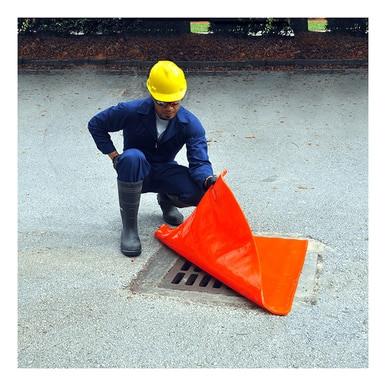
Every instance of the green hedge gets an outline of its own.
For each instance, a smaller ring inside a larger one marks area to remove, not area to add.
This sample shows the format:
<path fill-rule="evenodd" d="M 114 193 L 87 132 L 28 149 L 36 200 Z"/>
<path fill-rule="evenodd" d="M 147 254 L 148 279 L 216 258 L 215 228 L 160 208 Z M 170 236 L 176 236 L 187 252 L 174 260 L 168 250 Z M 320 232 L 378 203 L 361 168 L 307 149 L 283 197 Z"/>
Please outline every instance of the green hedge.
<path fill-rule="evenodd" d="M 358 35 L 365 35 L 368 31 L 368 18 L 328 18 L 327 21 L 326 29 L 331 31 L 333 33 L 346 33 Z"/>
<path fill-rule="evenodd" d="M 30 34 L 41 33 L 61 36 L 65 36 L 77 34 L 92 35 L 137 34 L 178 34 L 190 31 L 189 21 L 184 19 L 162 19 L 148 18 L 143 19 L 121 18 L 18 18 L 18 30 L 19 34 Z"/>
<path fill-rule="evenodd" d="M 117 34 L 136 35 L 157 35 L 180 34 L 190 32 L 190 19 L 138 18 L 18 18 L 18 34 L 33 34 L 40 33 L 63 36 L 78 34 L 91 35 L 113 35 Z M 265 36 L 289 36 L 294 32 L 301 32 L 302 28 L 299 28 L 299 21 L 308 19 L 264 18 L 214 18 L 209 20 L 209 31 L 216 34 L 246 37 L 258 34 Z M 359 35 L 365 35 L 368 31 L 368 18 L 329 18 L 325 29 L 335 33 L 349 33 Z"/>
<path fill-rule="evenodd" d="M 278 18 L 229 18 L 227 19 L 210 19 L 209 31 L 216 34 L 239 36 L 247 37 L 258 33 L 262 35 L 281 36 L 288 36 L 292 31 L 288 19 Z"/>
<path fill-rule="evenodd" d="M 80 34 L 89 35 L 110 35 L 119 34 L 138 35 L 155 34 L 159 35 L 178 34 L 190 32 L 190 19 L 177 19 L 145 18 L 141 19 L 125 18 L 18 18 L 18 30 L 19 34 L 31 34 L 42 33 L 51 35 L 64 36 Z M 260 32 L 264 35 L 284 35 L 292 31 L 287 19 L 261 18 L 234 18 L 220 19 L 210 19 L 209 31 L 213 33 L 220 34 L 246 37 Z"/>

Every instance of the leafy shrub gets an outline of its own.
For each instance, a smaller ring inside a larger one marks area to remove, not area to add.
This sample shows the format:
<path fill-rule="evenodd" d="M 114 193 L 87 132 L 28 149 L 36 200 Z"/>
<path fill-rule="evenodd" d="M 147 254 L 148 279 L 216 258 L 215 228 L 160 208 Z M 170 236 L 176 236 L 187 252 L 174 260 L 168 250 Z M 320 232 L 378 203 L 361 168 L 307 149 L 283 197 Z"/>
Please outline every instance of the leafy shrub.
<path fill-rule="evenodd" d="M 244 19 L 233 19 L 229 18 L 227 19 L 210 19 L 209 31 L 216 34 L 226 35 L 239 36 L 247 37 L 248 35 L 257 33 L 263 30 L 267 19 L 254 19 L 250 18 Z"/>
<path fill-rule="evenodd" d="M 251 35 L 278 36 L 289 36 L 292 30 L 287 19 L 279 18 L 240 18 L 238 19 L 211 19 L 209 29 L 212 33 L 225 35 L 246 37 Z"/>
<path fill-rule="evenodd" d="M 77 34 L 94 35 L 104 35 L 125 34 L 129 35 L 164 34 L 177 34 L 187 32 L 189 27 L 189 21 L 182 19 L 159 19 L 145 18 L 141 19 L 125 18 L 18 18 L 18 30 L 19 34 L 29 34 L 40 33 L 64 36 Z"/>
<path fill-rule="evenodd" d="M 327 21 L 326 29 L 331 31 L 333 33 L 348 33 L 358 35 L 365 35 L 368 31 L 368 18 L 328 18 Z"/>
<path fill-rule="evenodd" d="M 289 19 L 277 18 L 268 18 L 270 19 L 266 19 L 265 27 L 263 31 L 262 32 L 263 35 L 274 36 L 289 36 L 293 32 L 288 20 Z"/>

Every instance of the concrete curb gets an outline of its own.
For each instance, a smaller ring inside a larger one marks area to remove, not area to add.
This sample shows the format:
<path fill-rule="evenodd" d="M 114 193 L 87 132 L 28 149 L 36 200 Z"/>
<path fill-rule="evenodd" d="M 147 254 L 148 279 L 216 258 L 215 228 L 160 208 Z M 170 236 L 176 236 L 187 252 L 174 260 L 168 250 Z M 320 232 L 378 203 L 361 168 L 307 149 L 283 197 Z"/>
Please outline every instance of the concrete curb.
<path fill-rule="evenodd" d="M 217 61 L 176 61 L 177 64 L 187 69 L 207 68 L 238 69 L 244 69 L 260 67 L 281 66 L 318 66 L 325 65 L 353 67 L 364 66 L 368 65 L 368 59 L 264 59 L 260 60 L 234 61 L 221 62 Z M 64 59 L 60 60 L 52 59 L 35 59 L 19 58 L 18 61 L 19 66 L 27 65 L 46 66 L 51 66 L 55 67 L 63 66 L 86 65 L 120 65 L 129 68 L 147 69 L 153 65 L 155 61 L 144 60 L 144 61 L 133 60 L 111 59 L 106 58 L 102 59 L 89 58 L 75 59 Z"/>

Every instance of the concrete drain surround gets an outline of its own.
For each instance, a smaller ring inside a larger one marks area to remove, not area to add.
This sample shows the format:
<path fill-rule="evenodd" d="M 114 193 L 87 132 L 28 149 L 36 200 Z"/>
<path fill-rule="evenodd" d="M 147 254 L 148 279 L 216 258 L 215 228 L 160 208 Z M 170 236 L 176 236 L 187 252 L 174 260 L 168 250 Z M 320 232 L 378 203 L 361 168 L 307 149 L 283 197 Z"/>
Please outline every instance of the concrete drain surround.
<path fill-rule="evenodd" d="M 178 298 L 184 301 L 219 304 L 256 309 L 257 305 L 251 302 L 188 261 L 178 255 L 170 249 L 162 245 L 150 258 L 134 280 L 127 287 L 133 294 L 157 295 Z M 323 263 L 323 252 L 326 246 L 317 240 L 309 239 L 307 253 L 295 296 L 294 304 L 301 303 L 316 304 L 319 287 L 319 278 Z M 278 234 L 263 234 L 260 236 L 271 237 L 286 237 Z"/>

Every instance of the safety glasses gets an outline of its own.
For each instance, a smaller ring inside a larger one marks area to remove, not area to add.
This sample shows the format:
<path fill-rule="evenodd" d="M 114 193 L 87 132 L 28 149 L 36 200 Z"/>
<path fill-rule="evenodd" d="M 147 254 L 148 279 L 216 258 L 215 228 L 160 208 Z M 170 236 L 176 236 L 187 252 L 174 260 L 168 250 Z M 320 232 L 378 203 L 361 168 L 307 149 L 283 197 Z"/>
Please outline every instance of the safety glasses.
<path fill-rule="evenodd" d="M 158 101 L 154 99 L 153 99 L 156 104 L 161 107 L 168 107 L 166 106 L 177 107 L 180 103 L 181 101 L 166 102 Z"/>

